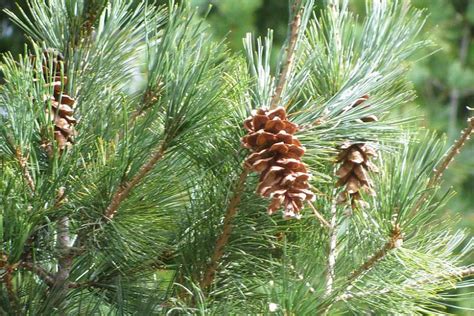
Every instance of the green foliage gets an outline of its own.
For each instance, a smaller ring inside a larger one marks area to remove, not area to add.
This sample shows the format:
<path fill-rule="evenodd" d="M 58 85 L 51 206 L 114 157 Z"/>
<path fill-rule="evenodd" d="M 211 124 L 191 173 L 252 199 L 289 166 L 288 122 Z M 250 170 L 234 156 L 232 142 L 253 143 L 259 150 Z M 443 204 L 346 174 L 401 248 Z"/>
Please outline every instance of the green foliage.
<path fill-rule="evenodd" d="M 404 1 L 368 1 L 364 18 L 350 12 L 349 1 L 316 7 L 313 0 L 302 1 L 301 30 L 285 43 L 295 40 L 294 66 L 284 80 L 276 79 L 288 63 L 289 51 L 274 49 L 271 30 L 263 40 L 247 34 L 244 41 L 244 57 L 228 50 L 224 43 L 215 43 L 209 27 L 188 4 L 158 6 L 121 0 L 107 1 L 31 0 L 21 14 L 8 13 L 31 39 L 31 48 L 19 57 L 6 53 L 0 65 L 5 82 L 0 89 L 0 237 L 0 314 L 109 315 L 199 314 L 203 315 L 356 313 L 369 310 L 384 314 L 440 314 L 453 298 L 444 291 L 464 287 L 471 293 L 472 280 L 461 280 L 463 258 L 473 249 L 470 234 L 453 229 L 455 219 L 441 217 L 451 194 L 430 182 L 432 171 L 442 159 L 446 147 L 434 133 L 420 133 L 410 118 L 397 117 L 397 110 L 414 98 L 406 77 L 415 54 L 426 46 L 426 41 L 417 39 L 424 22 L 423 14 Z M 301 220 L 288 220 L 266 214 L 267 201 L 254 193 L 259 176 L 251 174 L 238 192 L 246 151 L 241 148 L 242 122 L 256 108 L 270 106 L 278 85 L 285 81 L 279 105 L 287 107 L 290 119 L 300 125 L 298 137 L 307 149 L 304 160 L 313 175 L 310 185 L 318 197 L 313 205 L 330 223 L 330 229 L 322 225 L 307 206 Z M 335 188 L 334 163 L 338 146 L 346 141 L 370 143 L 380 151 L 378 175 L 372 174 L 377 197 L 364 196 L 370 207 L 353 210 L 334 202 L 340 189 Z M 73 147 L 48 155 L 42 146 L 45 140 L 53 140 L 53 123 L 45 110 L 53 107 L 44 97 L 53 94 L 53 87 L 45 81 L 40 57 L 46 48 L 64 52 L 65 60 L 62 76 L 69 78 L 65 90 L 76 98 L 74 115 L 78 120 Z M 240 35 L 264 1 L 222 1 L 208 19 L 211 24 L 225 23 L 217 18 L 239 11 L 242 16 L 232 17 Z M 216 255 L 216 244 L 227 231 L 230 236 L 217 263 L 215 278 L 209 288 L 202 285 Z M 470 71 L 458 66 L 464 81 L 455 80 L 459 88 L 469 85 Z M 362 95 L 369 95 L 368 106 L 351 107 Z M 360 120 L 368 115 L 376 115 L 380 121 L 369 123 Z M 394 242 L 391 237 L 396 226 L 401 229 L 401 237 Z M 235 218 L 227 215 L 237 200 Z M 329 246 L 334 235 L 336 244 Z M 59 277 L 66 271 L 65 281 Z"/>

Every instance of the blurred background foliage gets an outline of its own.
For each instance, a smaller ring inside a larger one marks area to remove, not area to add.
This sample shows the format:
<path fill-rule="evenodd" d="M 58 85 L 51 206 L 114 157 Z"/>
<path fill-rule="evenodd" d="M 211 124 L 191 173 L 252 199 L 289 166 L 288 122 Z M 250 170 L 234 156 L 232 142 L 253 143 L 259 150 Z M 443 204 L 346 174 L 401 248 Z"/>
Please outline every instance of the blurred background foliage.
<path fill-rule="evenodd" d="M 422 126 L 437 130 L 441 134 L 446 134 L 449 141 L 453 141 L 465 125 L 466 118 L 474 112 L 468 109 L 474 105 L 474 0 L 412 0 L 414 6 L 425 10 L 428 18 L 421 36 L 431 40 L 434 44 L 431 48 L 419 54 L 420 59 L 409 74 L 419 97 L 415 102 L 402 110 L 407 115 L 417 115 Z M 181 0 L 191 1 L 192 5 L 198 7 L 201 14 L 206 15 L 217 40 L 227 40 L 229 49 L 236 52 L 242 51 L 242 39 L 248 31 L 264 36 L 269 28 L 273 30 L 275 58 L 286 35 L 288 15 L 288 2 L 281 0 Z M 452 187 L 457 194 L 448 205 L 448 209 L 451 214 L 460 215 L 460 226 L 473 230 L 474 223 L 474 146 L 472 141 L 458 159 L 450 168 L 445 183 Z M 0 17 L 0 53 L 11 51 L 14 55 L 24 51 L 24 46 L 27 40 L 15 26 L 10 22 L 2 11 Z M 24 7 L 26 0 L 0 0 L 0 7 L 18 11 L 16 3 Z M 359 15 L 364 15 L 365 7 L 365 0 L 350 0 L 351 9 Z M 167 3 L 167 0 L 159 0 L 158 2 Z"/>

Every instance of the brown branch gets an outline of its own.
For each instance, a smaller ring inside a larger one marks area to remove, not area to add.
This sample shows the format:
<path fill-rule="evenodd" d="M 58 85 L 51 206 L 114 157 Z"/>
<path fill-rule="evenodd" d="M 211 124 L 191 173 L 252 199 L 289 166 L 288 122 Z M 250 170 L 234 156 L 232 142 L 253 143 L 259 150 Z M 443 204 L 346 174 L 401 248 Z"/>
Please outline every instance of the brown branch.
<path fill-rule="evenodd" d="M 290 34 L 287 47 L 285 48 L 286 54 L 286 59 L 279 77 L 277 86 L 271 100 L 270 108 L 276 108 L 279 104 L 281 100 L 281 95 L 285 86 L 294 61 L 294 54 L 296 46 L 298 39 L 299 30 L 301 22 L 301 11 L 297 11 L 300 5 L 301 0 L 296 0 L 293 5 L 292 10 L 294 16 L 290 24 Z"/>
<path fill-rule="evenodd" d="M 16 148 L 16 158 L 19 164 L 24 178 L 32 192 L 36 191 L 35 190 L 35 186 L 34 181 L 29 171 L 27 163 L 27 159 L 24 157 L 20 148 Z"/>
<path fill-rule="evenodd" d="M 239 178 L 235 187 L 234 194 L 228 205 L 228 207 L 224 219 L 222 232 L 217 240 L 214 248 L 214 252 L 212 256 L 209 264 L 200 283 L 201 289 L 208 289 L 213 282 L 215 275 L 219 262 L 222 257 L 224 253 L 224 249 L 227 244 L 233 228 L 232 222 L 237 213 L 242 194 L 244 190 L 247 177 L 250 172 L 246 167 L 241 174 Z"/>
<path fill-rule="evenodd" d="M 162 144 L 156 152 L 152 154 L 152 156 L 140 169 L 137 173 L 132 179 L 121 184 L 116 191 L 113 196 L 110 203 L 106 209 L 104 214 L 107 219 L 112 219 L 116 214 L 121 203 L 128 197 L 131 192 L 146 175 L 151 171 L 158 161 L 162 159 L 165 151 L 165 146 Z"/>
<path fill-rule="evenodd" d="M 472 117 L 467 120 L 468 126 L 462 131 L 461 136 L 451 147 L 440 164 L 433 170 L 433 175 L 429 180 L 427 185 L 427 189 L 434 187 L 439 181 L 442 176 L 444 171 L 448 168 L 450 163 L 454 160 L 455 156 L 459 154 L 462 148 L 468 141 L 474 129 L 474 117 Z M 420 197 L 417 201 L 414 206 L 411 210 L 411 214 L 415 213 L 421 206 L 425 202 L 427 197 L 430 193 L 429 191 L 425 191 Z"/>
<path fill-rule="evenodd" d="M 333 284 L 335 279 L 335 268 L 336 256 L 337 234 L 337 213 L 336 190 L 333 190 L 333 197 L 331 207 L 331 220 L 329 228 L 329 245 L 328 262 L 328 266 L 326 272 L 326 283 L 325 296 L 329 296 L 332 292 L 333 288 Z"/>
<path fill-rule="evenodd" d="M 55 279 L 53 275 L 40 266 L 34 263 L 30 262 L 22 262 L 19 264 L 19 268 L 21 268 L 31 272 L 38 276 L 42 281 L 50 287 L 54 286 L 55 280 Z"/>
<path fill-rule="evenodd" d="M 356 280 L 360 276 L 370 270 L 381 260 L 392 250 L 400 247 L 403 242 L 403 236 L 399 226 L 395 225 L 392 230 L 390 238 L 383 247 L 379 250 L 350 275 L 348 279 L 349 284 Z"/>

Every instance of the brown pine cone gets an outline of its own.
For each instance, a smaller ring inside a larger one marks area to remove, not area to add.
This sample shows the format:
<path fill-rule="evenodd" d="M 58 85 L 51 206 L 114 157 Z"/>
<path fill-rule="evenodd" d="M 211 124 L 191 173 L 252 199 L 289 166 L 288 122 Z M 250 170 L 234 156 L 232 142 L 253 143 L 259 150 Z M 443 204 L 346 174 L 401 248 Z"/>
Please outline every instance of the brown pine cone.
<path fill-rule="evenodd" d="M 43 52 L 42 61 L 42 68 L 43 76 L 48 86 L 53 86 L 53 96 L 45 96 L 46 110 L 51 120 L 54 124 L 54 138 L 60 151 L 62 151 L 67 147 L 71 147 L 73 143 L 73 137 L 75 133 L 74 126 L 78 121 L 73 117 L 75 100 L 64 92 L 64 87 L 67 83 L 67 76 L 64 75 L 65 70 L 63 54 L 49 50 Z M 50 156 L 53 154 L 51 140 L 44 140 L 42 146 L 47 151 Z"/>
<path fill-rule="evenodd" d="M 245 120 L 244 126 L 249 133 L 241 139 L 243 146 L 254 152 L 245 159 L 245 166 L 255 172 L 261 173 L 256 193 L 264 197 L 270 197 L 272 200 L 268 208 L 269 215 L 283 207 L 285 218 L 299 218 L 304 201 L 314 201 L 315 197 L 309 188 L 308 181 L 310 177 L 306 165 L 300 160 L 306 150 L 293 134 L 298 130 L 298 126 L 287 119 L 285 108 L 280 107 L 273 110 L 261 109 L 254 111 L 252 116 Z"/>
<path fill-rule="evenodd" d="M 359 205 L 364 208 L 369 204 L 362 200 L 360 192 L 364 192 L 373 196 L 377 195 L 373 189 L 373 185 L 368 172 L 378 172 L 377 167 L 369 160 L 377 155 L 376 150 L 368 144 L 362 143 L 345 143 L 339 148 L 340 150 L 336 163 L 342 163 L 335 175 L 340 179 L 336 182 L 336 187 L 345 186 L 344 190 L 338 197 L 338 203 L 342 204 L 349 200 L 353 209 Z M 362 107 L 370 107 L 364 104 L 370 96 L 365 95 L 354 102 L 349 108 Z M 374 122 L 379 119 L 374 115 L 370 115 L 359 119 L 363 122 Z"/>
<path fill-rule="evenodd" d="M 357 208 L 356 202 L 360 204 L 362 207 L 366 207 L 367 203 L 363 201 L 360 192 L 366 193 L 375 197 L 375 192 L 373 189 L 373 183 L 369 176 L 369 172 L 378 172 L 378 168 L 369 160 L 377 155 L 374 148 L 364 143 L 354 144 L 346 143 L 341 146 L 341 150 L 337 158 L 336 162 L 342 164 L 336 172 L 336 175 L 339 179 L 336 184 L 337 187 L 345 186 L 345 190 L 338 196 L 338 202 L 343 203 L 350 200 L 352 208 Z"/>

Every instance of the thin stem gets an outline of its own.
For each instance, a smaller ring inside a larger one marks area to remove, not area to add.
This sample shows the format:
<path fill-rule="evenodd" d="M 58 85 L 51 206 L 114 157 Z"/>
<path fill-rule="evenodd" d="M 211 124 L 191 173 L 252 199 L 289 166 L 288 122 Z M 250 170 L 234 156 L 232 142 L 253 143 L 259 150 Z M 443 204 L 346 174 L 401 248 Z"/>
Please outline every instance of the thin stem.
<path fill-rule="evenodd" d="M 331 228 L 331 226 L 322 215 L 322 214 L 319 213 L 312 203 L 308 203 L 313 211 L 313 212 L 315 216 L 320 222 L 323 226 L 325 226 L 329 228 Z"/>
<path fill-rule="evenodd" d="M 337 212 L 336 193 L 333 189 L 333 197 L 331 205 L 331 216 L 329 230 L 329 248 L 327 268 L 326 275 L 326 284 L 325 295 L 328 296 L 332 293 L 335 276 L 336 251 L 337 241 Z"/>
<path fill-rule="evenodd" d="M 449 167 L 449 165 L 460 152 L 463 147 L 469 139 L 474 129 L 474 117 L 467 119 L 468 125 L 462 132 L 460 137 L 451 147 L 446 154 L 444 158 L 438 166 L 433 170 L 433 174 L 429 181 L 428 180 L 427 189 L 434 187 L 438 183 L 442 176 L 444 171 Z M 420 197 L 417 201 L 411 211 L 412 216 L 421 206 L 423 204 L 430 193 L 429 191 L 425 191 Z"/>
<path fill-rule="evenodd" d="M 165 146 L 162 144 L 156 152 L 152 156 L 149 161 L 144 164 L 137 173 L 130 181 L 126 181 L 121 184 L 116 191 L 113 196 L 110 203 L 106 209 L 104 214 L 106 218 L 111 220 L 116 214 L 121 203 L 128 197 L 131 192 L 150 171 L 151 171 L 158 161 L 162 159 L 165 151 Z"/>
<path fill-rule="evenodd" d="M 224 249 L 227 244 L 233 228 L 232 222 L 238 211 L 238 207 L 240 203 L 241 197 L 244 190 L 247 177 L 250 172 L 246 167 L 241 174 L 235 186 L 234 194 L 229 203 L 225 214 L 222 232 L 216 242 L 211 260 L 200 283 L 201 289 L 208 289 L 213 282 L 218 266 L 220 260 L 224 253 Z"/>
<path fill-rule="evenodd" d="M 290 34 L 287 47 L 286 48 L 286 58 L 281 72 L 279 77 L 277 86 L 271 100 L 270 108 L 276 108 L 279 104 L 281 100 L 281 95 L 287 82 L 294 60 L 294 55 L 296 46 L 298 39 L 299 30 L 301 23 L 301 12 L 299 8 L 301 0 L 296 0 L 293 5 L 292 10 L 294 16 L 290 24 Z"/>

